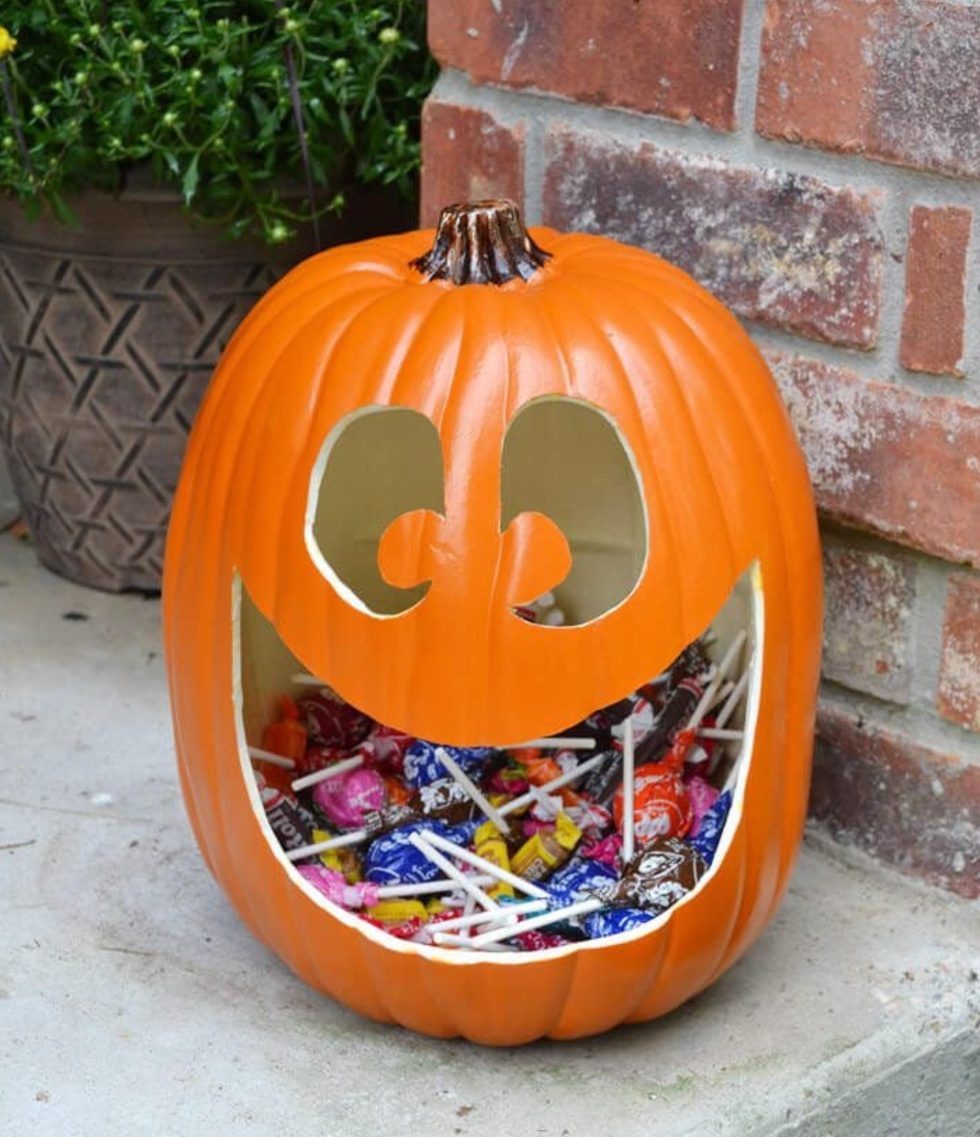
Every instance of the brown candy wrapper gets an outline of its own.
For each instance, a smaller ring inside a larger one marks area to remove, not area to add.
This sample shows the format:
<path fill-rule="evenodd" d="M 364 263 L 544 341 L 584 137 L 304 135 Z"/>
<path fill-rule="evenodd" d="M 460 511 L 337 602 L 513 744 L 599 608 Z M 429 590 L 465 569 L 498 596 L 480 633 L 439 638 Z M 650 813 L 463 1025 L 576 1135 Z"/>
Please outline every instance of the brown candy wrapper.
<path fill-rule="evenodd" d="M 658 761 L 671 745 L 677 733 L 691 717 L 703 693 L 701 687 L 691 679 L 683 679 L 669 696 L 663 708 L 658 715 L 652 731 L 637 745 L 635 759 L 637 765 Z"/>
<path fill-rule="evenodd" d="M 477 815 L 477 807 L 463 788 L 449 777 L 425 785 L 415 792 L 407 803 L 388 806 L 383 810 L 364 813 L 364 827 L 370 840 L 399 827 L 423 820 L 440 820 L 451 826 L 473 820 Z"/>
<path fill-rule="evenodd" d="M 610 903 L 620 906 L 640 908 L 662 912 L 671 906 L 693 889 L 708 868 L 700 853 L 682 840 L 671 837 L 661 839 L 642 848 L 625 867 L 622 880 L 613 886 L 608 895 L 602 897 Z"/>

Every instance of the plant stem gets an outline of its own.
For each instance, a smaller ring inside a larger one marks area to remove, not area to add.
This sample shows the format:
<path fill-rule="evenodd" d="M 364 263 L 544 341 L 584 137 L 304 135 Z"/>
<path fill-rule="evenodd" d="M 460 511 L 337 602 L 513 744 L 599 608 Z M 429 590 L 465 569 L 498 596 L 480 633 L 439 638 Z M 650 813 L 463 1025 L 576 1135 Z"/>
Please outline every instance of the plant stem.
<path fill-rule="evenodd" d="M 0 72 L 6 105 L 18 147 L 26 169 L 33 182 L 37 182 L 37 173 L 30 156 L 21 126 L 7 66 L 5 61 L 0 60 Z"/>

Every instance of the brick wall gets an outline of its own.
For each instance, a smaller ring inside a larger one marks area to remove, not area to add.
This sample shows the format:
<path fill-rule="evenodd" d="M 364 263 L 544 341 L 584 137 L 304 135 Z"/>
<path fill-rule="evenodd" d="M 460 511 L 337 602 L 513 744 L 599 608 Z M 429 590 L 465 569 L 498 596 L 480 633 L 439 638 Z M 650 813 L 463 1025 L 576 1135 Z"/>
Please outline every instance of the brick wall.
<path fill-rule="evenodd" d="M 531 223 L 600 232 L 658 253 L 683 266 L 740 316 L 771 362 L 808 457 L 824 530 L 827 601 L 823 687 L 811 809 L 832 831 L 905 870 L 967 896 L 980 894 L 980 236 L 973 214 L 980 203 L 980 4 L 924 0 L 429 0 L 429 42 L 444 70 L 424 112 L 422 213 L 427 225 L 448 201 L 499 194 L 518 199 Z"/>

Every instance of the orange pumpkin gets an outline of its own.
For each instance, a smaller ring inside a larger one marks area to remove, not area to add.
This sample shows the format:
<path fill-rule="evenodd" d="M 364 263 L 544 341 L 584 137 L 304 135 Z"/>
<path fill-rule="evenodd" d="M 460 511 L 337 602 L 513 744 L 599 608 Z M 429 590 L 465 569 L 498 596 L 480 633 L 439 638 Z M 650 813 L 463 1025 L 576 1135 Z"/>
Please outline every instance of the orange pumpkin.
<path fill-rule="evenodd" d="M 192 434 L 173 511 L 164 588 L 165 641 L 182 786 L 202 854 L 246 924 L 308 983 L 370 1017 L 435 1035 L 498 1044 L 583 1036 L 666 1013 L 715 980 L 760 934 L 785 889 L 805 819 L 819 654 L 821 582 L 813 499 L 803 460 L 767 366 L 734 318 L 688 276 L 654 256 L 596 236 L 524 231 L 510 203 L 481 203 L 445 210 L 436 241 L 428 230 L 334 249 L 305 262 L 273 288 L 242 325 L 221 361 Z M 753 666 L 733 808 L 716 862 L 694 891 L 658 919 L 620 936 L 525 954 L 480 954 L 398 941 L 331 905 L 302 881 L 271 835 L 255 790 L 246 745 L 257 742 L 294 670 L 309 670 L 373 718 L 422 738 L 460 745 L 504 745 L 556 731 L 638 688 L 711 625 L 723 634 L 734 619 L 749 627 Z M 529 623 L 514 608 L 553 587 L 570 618 L 562 628 Z"/>

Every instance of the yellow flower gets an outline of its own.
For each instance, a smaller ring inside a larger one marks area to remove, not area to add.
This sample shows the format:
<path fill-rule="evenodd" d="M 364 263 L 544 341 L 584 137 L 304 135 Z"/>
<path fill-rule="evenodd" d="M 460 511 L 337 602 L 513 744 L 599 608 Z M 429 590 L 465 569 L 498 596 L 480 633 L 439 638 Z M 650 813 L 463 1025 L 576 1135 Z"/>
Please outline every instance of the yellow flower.
<path fill-rule="evenodd" d="M 0 26 L 0 59 L 5 58 L 13 53 L 17 45 L 17 41 L 5 27 Z"/>

